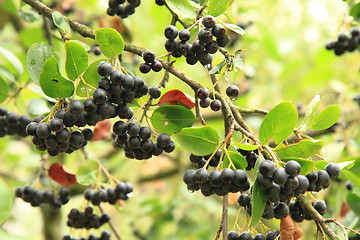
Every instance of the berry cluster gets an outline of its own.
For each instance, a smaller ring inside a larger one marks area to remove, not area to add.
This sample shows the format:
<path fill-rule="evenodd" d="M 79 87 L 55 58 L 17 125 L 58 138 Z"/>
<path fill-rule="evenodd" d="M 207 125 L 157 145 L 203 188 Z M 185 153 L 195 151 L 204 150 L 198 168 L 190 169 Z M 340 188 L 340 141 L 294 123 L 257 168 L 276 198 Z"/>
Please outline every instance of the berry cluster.
<path fill-rule="evenodd" d="M 280 231 L 278 230 L 274 230 L 276 231 L 271 231 L 266 234 L 265 236 L 262 234 L 258 234 L 254 236 L 254 239 L 249 232 L 243 232 L 239 235 L 237 232 L 233 231 L 228 232 L 227 236 L 228 240 L 273 240 L 278 239 L 279 234 L 280 236 Z"/>
<path fill-rule="evenodd" d="M 169 135 L 165 133 L 160 134 L 157 138 L 157 142 L 155 144 L 151 139 L 151 135 L 152 133 L 150 128 L 146 126 L 140 127 L 138 123 L 128 123 L 128 124 L 123 121 L 117 121 L 113 126 L 113 132 L 116 136 L 114 140 L 113 144 L 115 148 L 123 148 L 127 158 L 141 160 L 151 158 L 154 154 L 154 156 L 158 156 L 164 151 L 168 153 L 172 152 L 175 148 L 175 143 L 171 140 Z"/>
<path fill-rule="evenodd" d="M 209 92 L 208 88 L 204 87 L 200 87 L 197 91 L 196 94 L 199 99 L 200 99 L 199 103 L 200 107 L 205 108 L 207 108 L 210 104 L 210 108 L 214 111 L 218 111 L 222 108 L 222 104 L 220 100 L 216 99 L 215 99 L 210 102 L 209 93 Z"/>
<path fill-rule="evenodd" d="M 6 108 L 4 107 L 0 107 L 0 137 L 4 137 L 7 135 L 14 135 L 16 134 L 21 137 L 25 137 L 29 135 L 26 132 L 26 127 L 32 120 L 27 114 L 20 116 L 17 113 L 13 112 L 8 112 Z"/>
<path fill-rule="evenodd" d="M 212 54 L 214 54 L 218 51 L 219 47 L 225 47 L 230 41 L 229 37 L 225 34 L 225 30 L 224 26 L 220 24 L 216 24 L 216 19 L 212 16 L 208 15 L 203 18 L 202 23 L 205 28 L 199 31 L 197 36 L 198 40 L 196 40 L 191 44 L 186 42 L 190 40 L 191 35 L 189 29 L 184 29 L 179 32 L 177 28 L 173 25 L 170 25 L 165 28 L 164 34 L 167 39 L 165 43 L 165 47 L 167 51 L 172 53 L 172 56 L 178 58 L 182 56 L 186 56 L 186 62 L 191 65 L 196 64 L 199 60 L 202 65 L 206 65 L 211 64 L 213 59 Z M 175 38 L 179 37 L 180 42 Z M 214 41 L 213 37 L 217 38 Z"/>
<path fill-rule="evenodd" d="M 290 201 L 289 207 L 291 218 L 296 222 L 301 222 L 305 219 L 308 220 L 312 220 L 312 218 L 304 212 L 300 205 L 300 204 L 297 199 L 294 201 Z M 324 200 L 318 200 L 312 203 L 313 206 L 321 216 L 325 214 L 327 210 L 327 206 Z"/>
<path fill-rule="evenodd" d="M 91 234 L 87 237 L 89 238 L 79 238 L 81 239 L 76 238 L 72 238 L 68 235 L 66 235 L 61 239 L 64 240 L 110 240 L 111 235 L 110 232 L 106 231 L 102 231 L 101 235 L 102 236 L 98 237 L 93 234 Z"/>
<path fill-rule="evenodd" d="M 355 51 L 360 43 L 360 30 L 357 28 L 352 28 L 350 36 L 348 36 L 344 33 L 340 33 L 335 41 L 329 41 L 325 46 L 327 50 L 334 50 L 334 53 L 339 56 L 343 54 L 347 51 L 351 52 Z"/>
<path fill-rule="evenodd" d="M 15 192 L 15 196 L 22 199 L 22 200 L 31 204 L 31 206 L 36 207 L 34 206 L 39 206 L 44 203 L 46 203 L 50 205 L 55 208 L 60 208 L 62 204 L 63 205 L 69 202 L 69 196 L 70 194 L 68 189 L 63 187 L 59 189 L 58 196 L 55 196 L 54 192 L 53 192 L 49 190 L 42 191 L 37 189 L 35 189 L 30 185 L 28 185 L 22 188 L 20 187 L 16 188 Z"/>
<path fill-rule="evenodd" d="M 136 8 L 141 5 L 141 0 L 109 0 L 108 4 L 107 13 L 109 16 L 113 16 L 116 15 L 124 19 L 131 15 L 135 13 L 135 8 Z M 127 5 L 126 3 L 127 1 Z"/>
<path fill-rule="evenodd" d="M 151 68 L 154 72 L 158 72 L 161 71 L 162 67 L 162 63 L 158 60 L 156 60 L 156 56 L 154 52 L 150 50 L 145 50 L 142 54 L 143 59 L 145 62 L 140 64 L 139 67 L 140 72 L 144 73 L 145 74 L 149 72 L 150 72 Z"/>
<path fill-rule="evenodd" d="M 87 229 L 96 228 L 96 229 L 100 227 L 105 223 L 107 223 L 110 219 L 109 215 L 105 213 L 100 216 L 97 215 L 93 213 L 93 208 L 91 207 L 86 207 L 84 211 L 82 212 L 80 211 L 76 208 L 71 209 L 70 214 L 69 212 L 68 217 L 67 226 L 75 228 L 85 228 Z"/>
<path fill-rule="evenodd" d="M 221 156 L 222 154 L 222 150 L 218 150 L 210 160 L 211 154 L 204 156 L 197 156 L 193 154 L 190 154 L 189 158 L 192 163 L 193 163 L 195 168 L 198 169 L 203 167 L 207 162 L 210 158 L 209 166 L 213 167 L 217 167 L 220 161 Z"/>
<path fill-rule="evenodd" d="M 127 182 L 118 182 L 116 185 L 115 189 L 113 188 L 109 188 L 105 190 L 100 188 L 97 192 L 92 189 L 88 189 L 84 192 L 84 196 L 86 200 L 90 201 L 94 205 L 100 205 L 101 202 L 107 202 L 111 204 L 115 204 L 118 200 L 127 200 L 131 194 L 133 190 L 133 188 L 131 184 Z"/>
<path fill-rule="evenodd" d="M 259 157 L 257 153 L 253 151 L 247 151 L 239 148 L 235 146 L 233 146 L 237 151 L 238 152 L 243 156 L 244 156 L 248 164 L 246 170 L 248 170 L 248 171 L 254 168 L 255 165 L 257 160 Z M 249 144 L 247 143 L 242 143 L 245 144 Z"/>
<path fill-rule="evenodd" d="M 133 77 L 129 75 L 125 75 L 118 70 L 113 71 L 110 63 L 102 62 L 97 67 L 98 74 L 104 77 L 99 80 L 98 87 L 93 93 L 92 98 L 87 99 L 83 102 L 78 100 L 73 100 L 66 106 L 55 113 L 53 118 L 47 123 L 45 122 L 38 123 L 34 121 L 29 123 L 26 128 L 26 133 L 33 136 L 32 140 L 38 150 L 43 151 L 47 150 L 50 156 L 54 156 L 61 152 L 70 153 L 83 147 L 93 138 L 94 134 L 91 129 L 85 128 L 80 131 L 69 129 L 74 126 L 81 127 L 88 125 L 95 125 L 100 121 L 118 116 L 123 119 L 129 119 L 133 117 L 133 110 L 126 105 L 135 98 L 143 97 L 148 91 L 148 87 L 140 77 Z"/>
<path fill-rule="evenodd" d="M 221 171 L 215 170 L 208 173 L 207 169 L 202 168 L 196 171 L 192 169 L 187 170 L 184 174 L 183 179 L 184 183 L 186 184 L 189 191 L 196 191 L 200 190 L 204 196 L 209 196 L 213 194 L 217 194 L 219 196 L 223 196 L 230 192 L 234 192 L 233 193 L 241 191 L 242 192 L 247 190 L 250 188 L 250 184 L 248 180 L 247 175 L 244 171 L 239 169 L 234 171 L 230 168 L 226 168 Z"/>

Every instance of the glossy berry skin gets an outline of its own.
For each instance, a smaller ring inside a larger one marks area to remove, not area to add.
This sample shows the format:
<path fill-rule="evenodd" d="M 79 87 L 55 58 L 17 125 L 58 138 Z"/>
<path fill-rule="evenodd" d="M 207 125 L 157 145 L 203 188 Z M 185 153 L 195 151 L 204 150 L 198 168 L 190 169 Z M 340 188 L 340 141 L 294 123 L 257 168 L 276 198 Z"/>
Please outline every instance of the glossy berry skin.
<path fill-rule="evenodd" d="M 171 140 L 169 135 L 165 133 L 160 134 L 157 138 L 157 144 L 162 148 L 164 148 L 170 145 Z"/>
<path fill-rule="evenodd" d="M 165 4 L 165 0 L 155 0 L 155 3 L 159 6 L 163 6 Z"/>
<path fill-rule="evenodd" d="M 316 183 L 317 185 L 321 185 L 325 188 L 326 188 L 330 185 L 330 176 L 327 171 L 323 170 L 320 170 L 317 172 L 318 176 L 318 181 Z M 327 187 L 325 187 L 326 185 Z"/>
<path fill-rule="evenodd" d="M 139 68 L 140 72 L 145 74 L 150 72 L 151 70 L 151 65 L 147 63 L 141 63 L 139 66 Z"/>
<path fill-rule="evenodd" d="M 100 76 L 104 76 L 105 77 L 111 74 L 112 70 L 112 67 L 110 63 L 106 62 L 102 62 L 98 65 L 97 70 Z"/>
<path fill-rule="evenodd" d="M 190 33 L 190 31 L 186 29 L 182 29 L 179 33 L 179 39 L 183 42 L 185 42 L 189 40 L 191 36 Z"/>
<path fill-rule="evenodd" d="M 154 62 L 154 61 L 156 57 L 155 53 L 151 50 L 145 50 L 142 54 L 142 56 L 144 60 L 146 63 L 150 63 Z"/>
<path fill-rule="evenodd" d="M 77 100 L 72 100 L 69 105 L 68 112 L 69 110 L 71 114 L 75 115 L 79 115 L 83 113 L 84 109 L 84 105 L 81 101 Z"/>
<path fill-rule="evenodd" d="M 276 168 L 274 172 L 272 177 L 274 182 L 277 184 L 281 185 L 285 184 L 285 183 L 287 180 L 287 174 L 285 169 L 281 168 Z"/>
<path fill-rule="evenodd" d="M 250 233 L 248 232 L 242 232 L 239 236 L 238 240 L 253 240 L 253 239 Z"/>
<path fill-rule="evenodd" d="M 238 197 L 237 202 L 238 202 L 240 206 L 245 207 L 249 206 L 250 202 L 251 202 L 251 198 L 248 194 L 244 193 L 242 194 Z"/>
<path fill-rule="evenodd" d="M 210 99 L 208 98 L 204 99 L 200 99 L 199 104 L 202 108 L 206 108 L 209 107 L 210 103 Z"/>
<path fill-rule="evenodd" d="M 231 232 L 228 232 L 227 237 L 228 240 L 238 240 L 239 236 L 237 233 L 238 232 L 233 231 L 229 231 Z"/>
<path fill-rule="evenodd" d="M 155 72 L 158 72 L 162 70 L 162 64 L 159 60 L 155 60 L 151 65 L 151 69 Z"/>
<path fill-rule="evenodd" d="M 150 138 L 151 136 L 151 130 L 150 128 L 146 126 L 142 126 L 139 131 L 139 136 L 142 140 L 146 140 Z"/>
<path fill-rule="evenodd" d="M 318 211 L 320 215 L 324 215 L 325 214 L 327 210 L 327 206 L 324 200 L 320 200 L 316 201 L 314 204 L 313 202 L 313 207 Z"/>
<path fill-rule="evenodd" d="M 97 88 L 93 93 L 93 97 L 94 101 L 98 104 L 104 103 L 105 102 L 107 98 L 107 94 L 106 90 L 105 90 L 101 88 Z"/>
<path fill-rule="evenodd" d="M 160 97 L 161 96 L 161 92 L 160 88 L 156 86 L 153 86 L 149 88 L 149 94 L 151 98 L 156 99 Z"/>
<path fill-rule="evenodd" d="M 240 92 L 239 88 L 235 85 L 231 85 L 227 87 L 226 91 L 227 97 L 228 95 L 230 99 L 235 100 L 236 100 Z"/>
<path fill-rule="evenodd" d="M 211 28 L 215 26 L 216 22 L 215 18 L 214 17 L 210 15 L 207 15 L 203 17 L 202 24 L 207 28 Z"/>
<path fill-rule="evenodd" d="M 300 173 L 301 167 L 299 163 L 293 160 L 289 161 L 285 164 L 285 167 L 284 167 L 286 171 L 289 176 L 295 177 Z"/>
<path fill-rule="evenodd" d="M 259 170 L 260 174 L 264 175 L 265 176 L 270 177 L 272 176 L 274 172 L 276 167 L 275 168 L 275 164 L 272 161 L 268 160 L 264 160 L 266 161 L 261 162 L 259 166 Z"/>
<path fill-rule="evenodd" d="M 318 175 L 316 171 L 314 169 L 313 171 L 307 174 L 306 177 L 308 178 L 309 182 L 309 184 L 313 184 L 316 183 L 317 179 L 318 181 Z"/>
<path fill-rule="evenodd" d="M 51 135 L 51 131 L 49 125 L 47 123 L 43 122 L 41 123 L 37 126 L 36 133 L 36 135 L 40 138 L 44 139 L 49 137 Z"/>
<path fill-rule="evenodd" d="M 207 170 L 202 168 L 196 171 L 196 182 L 199 183 L 205 183 L 208 179 L 209 175 Z"/>
<path fill-rule="evenodd" d="M 230 41 L 230 37 L 229 39 L 228 35 L 224 34 L 224 36 L 222 37 L 220 37 L 216 39 L 219 46 L 222 47 L 226 47 L 229 43 Z"/>
<path fill-rule="evenodd" d="M 224 168 L 226 169 L 223 169 L 221 173 L 221 177 L 223 181 L 223 182 L 227 183 L 231 183 L 233 181 L 234 177 L 234 171 L 229 168 Z"/>
<path fill-rule="evenodd" d="M 178 34 L 178 30 L 174 25 L 170 25 L 166 27 L 164 31 L 164 34 L 166 38 L 170 40 L 174 40 L 177 36 Z"/>
<path fill-rule="evenodd" d="M 261 234 L 258 234 L 254 236 L 253 240 L 265 240 L 265 236 Z"/>
<path fill-rule="evenodd" d="M 211 102 L 210 107 L 213 111 L 219 111 L 221 109 L 222 105 L 220 101 L 221 100 L 215 99 Z"/>
<path fill-rule="evenodd" d="M 274 209 L 274 214 L 275 218 L 279 219 L 283 219 L 285 217 L 289 214 L 289 210 L 288 206 L 283 202 L 281 202 L 277 204 Z"/>
<path fill-rule="evenodd" d="M 212 27 L 212 31 L 213 35 L 217 38 L 220 38 L 224 36 L 225 34 L 225 27 L 223 25 L 219 24 L 215 24 L 213 28 Z"/>
<path fill-rule="evenodd" d="M 205 87 L 202 87 L 198 89 L 196 93 L 198 98 L 200 99 L 204 99 L 208 98 L 209 94 L 209 90 Z"/>
<path fill-rule="evenodd" d="M 199 41 L 204 44 L 207 44 L 211 42 L 213 38 L 213 35 L 211 31 L 207 29 L 203 29 L 199 31 L 198 36 Z M 220 44 L 219 45 L 220 47 Z"/>
<path fill-rule="evenodd" d="M 326 165 L 325 170 L 329 174 L 330 178 L 335 179 L 340 175 L 341 171 L 341 170 L 338 164 L 334 163 L 330 163 Z"/>

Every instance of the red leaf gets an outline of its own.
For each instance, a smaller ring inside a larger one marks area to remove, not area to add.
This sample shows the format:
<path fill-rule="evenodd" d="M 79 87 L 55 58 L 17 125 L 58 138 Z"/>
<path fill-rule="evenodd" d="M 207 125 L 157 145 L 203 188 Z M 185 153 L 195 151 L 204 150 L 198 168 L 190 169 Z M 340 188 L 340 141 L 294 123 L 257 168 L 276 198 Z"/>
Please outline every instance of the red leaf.
<path fill-rule="evenodd" d="M 179 105 L 179 103 L 186 106 L 190 108 L 194 108 L 195 106 L 195 104 L 191 97 L 188 96 L 181 91 L 174 89 L 176 90 L 171 90 L 167 92 L 162 96 L 157 104 L 158 105 L 160 106 L 164 104 L 175 105 Z"/>
<path fill-rule="evenodd" d="M 97 123 L 94 129 L 94 137 L 90 140 L 92 141 L 96 141 L 101 140 L 109 136 L 110 134 L 111 127 L 111 123 L 109 119 L 107 119 L 103 121 Z"/>
<path fill-rule="evenodd" d="M 60 184 L 65 187 L 67 187 L 71 185 L 75 185 L 77 184 L 75 175 L 67 172 L 64 169 L 61 163 L 57 162 L 51 165 L 48 171 L 48 174 L 50 178 Z"/>

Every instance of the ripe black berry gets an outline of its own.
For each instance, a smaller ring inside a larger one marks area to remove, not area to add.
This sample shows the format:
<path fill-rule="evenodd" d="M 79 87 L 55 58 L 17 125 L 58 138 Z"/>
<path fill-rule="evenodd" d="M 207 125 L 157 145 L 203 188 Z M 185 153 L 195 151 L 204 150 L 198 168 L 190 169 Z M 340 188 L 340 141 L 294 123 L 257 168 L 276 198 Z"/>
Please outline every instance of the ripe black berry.
<path fill-rule="evenodd" d="M 169 135 L 165 133 L 160 134 L 157 138 L 157 144 L 162 148 L 164 148 L 170 145 L 171 140 Z"/>
<path fill-rule="evenodd" d="M 155 3 L 159 6 L 163 6 L 165 4 L 165 0 L 155 0 Z"/>
<path fill-rule="evenodd" d="M 197 97 L 200 99 L 204 99 L 208 98 L 209 94 L 209 91 L 206 87 L 202 87 L 198 89 L 196 95 L 197 93 Z"/>
<path fill-rule="evenodd" d="M 49 125 L 50 129 L 55 132 L 58 132 L 62 130 L 64 126 L 63 124 L 63 120 L 55 117 L 54 118 L 50 120 Z"/>
<path fill-rule="evenodd" d="M 236 100 L 240 92 L 239 88 L 235 85 L 232 85 L 228 86 L 226 90 L 226 94 L 228 95 L 231 100 Z"/>
<path fill-rule="evenodd" d="M 211 102 L 210 107 L 213 111 L 219 111 L 221 109 L 222 105 L 220 101 L 221 100 L 215 99 Z"/>
<path fill-rule="evenodd" d="M 206 51 L 211 54 L 215 54 L 218 51 L 219 47 L 218 43 L 215 41 L 211 41 L 211 42 L 205 45 Z"/>
<path fill-rule="evenodd" d="M 285 184 L 285 183 L 287 180 L 287 174 L 285 169 L 281 168 L 276 168 L 274 172 L 272 177 L 274 182 L 277 184 L 281 185 Z"/>
<path fill-rule="evenodd" d="M 318 173 L 318 179 L 316 183 L 317 185 L 321 185 L 325 188 L 327 188 L 330 184 L 330 175 L 326 172 L 328 171 L 322 170 L 320 170 L 316 173 Z"/>
<path fill-rule="evenodd" d="M 158 72 L 162 70 L 162 64 L 159 60 L 155 60 L 151 65 L 151 67 L 154 72 Z"/>
<path fill-rule="evenodd" d="M 161 92 L 160 88 L 156 86 L 153 86 L 149 88 L 149 94 L 151 98 L 156 99 L 160 97 L 161 93 Z"/>
<path fill-rule="evenodd" d="M 207 108 L 210 104 L 210 99 L 208 98 L 204 98 L 206 99 L 200 99 L 199 104 L 202 108 Z"/>
<path fill-rule="evenodd" d="M 49 125 L 47 123 L 43 122 L 41 123 L 37 126 L 36 133 L 36 135 L 40 138 L 44 139 L 49 137 L 51 135 L 51 131 Z"/>
<path fill-rule="evenodd" d="M 297 176 L 300 173 L 301 167 L 299 163 L 293 160 L 291 160 L 286 163 L 284 167 L 288 175 L 292 176 L 293 177 Z"/>
<path fill-rule="evenodd" d="M 211 42 L 213 38 L 213 35 L 211 31 L 207 29 L 203 29 L 199 31 L 198 36 L 199 41 L 204 44 L 207 44 Z"/>
<path fill-rule="evenodd" d="M 228 232 L 227 237 L 228 240 L 238 240 L 239 236 L 237 233 L 238 232 L 233 231 L 229 231 L 231 232 Z"/>
<path fill-rule="evenodd" d="M 179 33 L 179 39 L 184 42 L 188 41 L 190 39 L 191 35 L 190 36 L 190 31 L 186 29 L 182 29 Z"/>
<path fill-rule="evenodd" d="M 336 178 L 340 175 L 341 171 L 341 170 L 338 164 L 334 163 L 330 163 L 326 165 L 325 170 L 327 171 L 331 178 L 335 179 Z"/>
<path fill-rule="evenodd" d="M 209 174 L 207 170 L 202 168 L 196 171 L 196 182 L 199 183 L 204 183 L 208 180 Z"/>
<path fill-rule="evenodd" d="M 253 240 L 253 239 L 250 233 L 248 232 L 242 232 L 239 236 L 239 238 L 237 239 L 242 240 Z"/>
<path fill-rule="evenodd" d="M 256 234 L 253 239 L 254 240 L 266 240 L 264 235 L 262 234 Z"/>
<path fill-rule="evenodd" d="M 223 37 L 219 37 L 216 39 L 218 44 L 219 44 L 220 47 L 225 47 L 229 44 L 230 40 L 231 39 L 227 36 L 229 35 L 224 34 L 224 35 Z"/>
<path fill-rule="evenodd" d="M 178 30 L 174 25 L 170 25 L 166 27 L 164 31 L 165 37 L 170 40 L 174 40 L 177 36 L 178 34 Z"/>
<path fill-rule="evenodd" d="M 275 170 L 275 165 L 272 161 L 268 160 L 264 160 L 266 161 L 261 162 L 259 166 L 259 170 L 260 174 L 264 175 L 265 176 L 271 177 L 273 174 Z"/>
<path fill-rule="evenodd" d="M 223 182 L 221 176 L 221 172 L 217 170 L 213 170 L 215 171 L 210 172 L 209 177 L 209 184 L 213 187 L 220 187 Z"/>
<path fill-rule="evenodd" d="M 33 122 L 29 123 L 26 127 L 26 133 L 32 136 L 34 136 L 36 134 L 36 130 L 38 125 L 36 122 Z"/>
<path fill-rule="evenodd" d="M 217 38 L 220 38 L 224 36 L 225 34 L 225 27 L 223 25 L 219 24 L 215 24 L 212 29 L 212 31 L 213 35 Z"/>
<path fill-rule="evenodd" d="M 321 215 L 325 214 L 327 210 L 327 206 L 324 200 L 320 200 L 316 201 L 314 204 L 313 202 L 313 206 L 319 213 Z"/>
<path fill-rule="evenodd" d="M 144 60 L 146 63 L 150 63 L 154 62 L 154 61 L 156 57 L 155 53 L 153 51 L 149 50 L 145 50 L 142 54 L 142 56 Z"/>
<path fill-rule="evenodd" d="M 89 141 L 94 137 L 94 133 L 91 129 L 87 128 L 83 128 L 85 129 L 82 129 L 82 135 L 83 135 L 85 140 L 88 141 Z"/>
<path fill-rule="evenodd" d="M 235 173 L 234 175 L 234 171 L 229 168 L 224 168 L 226 169 L 223 169 L 221 173 L 221 177 L 223 181 L 223 182 L 230 183 L 233 181 Z"/>
<path fill-rule="evenodd" d="M 105 90 L 101 88 L 97 88 L 93 93 L 93 97 L 94 101 L 98 104 L 104 103 L 105 102 L 107 98 L 107 94 L 106 90 Z"/>
<path fill-rule="evenodd" d="M 132 89 L 134 87 L 135 83 L 135 82 L 133 77 L 129 75 L 125 75 L 123 81 L 121 85 L 126 89 Z"/>
<path fill-rule="evenodd" d="M 207 28 L 211 28 L 215 26 L 216 22 L 216 21 L 214 17 L 210 15 L 205 15 L 207 16 L 203 17 L 202 24 Z"/>
<path fill-rule="evenodd" d="M 279 219 L 283 219 L 285 217 L 289 214 L 289 210 L 288 206 L 283 202 L 281 202 L 277 204 L 274 209 L 274 214 L 275 218 Z"/>
<path fill-rule="evenodd" d="M 245 207 L 249 206 L 250 202 L 251 202 L 251 198 L 248 194 L 244 193 L 242 194 L 238 197 L 237 202 L 238 202 L 240 206 Z"/>
<path fill-rule="evenodd" d="M 98 65 L 97 70 L 100 76 L 104 76 L 105 77 L 111 74 L 112 70 L 112 67 L 110 63 L 106 62 L 102 62 Z"/>
<path fill-rule="evenodd" d="M 145 126 L 144 126 L 142 127 L 141 127 L 139 131 L 139 135 L 142 140 L 146 140 L 150 138 L 151 136 L 151 129 L 149 127 Z"/>
<path fill-rule="evenodd" d="M 318 175 L 316 171 L 314 169 L 313 171 L 307 174 L 306 176 L 309 181 L 309 183 L 310 185 L 316 183 L 316 182 L 318 179 Z"/>

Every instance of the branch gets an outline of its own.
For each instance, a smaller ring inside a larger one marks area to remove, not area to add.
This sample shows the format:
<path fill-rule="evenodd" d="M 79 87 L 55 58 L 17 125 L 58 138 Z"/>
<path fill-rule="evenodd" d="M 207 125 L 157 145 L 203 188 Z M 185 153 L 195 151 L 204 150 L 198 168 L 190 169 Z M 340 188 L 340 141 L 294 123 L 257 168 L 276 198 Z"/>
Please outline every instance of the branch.
<path fill-rule="evenodd" d="M 302 195 L 301 195 L 297 197 L 302 208 L 304 209 L 305 213 L 312 217 L 321 227 L 331 240 L 339 240 L 339 238 L 334 232 L 326 223 L 325 219 L 318 213 L 309 201 Z"/>
<path fill-rule="evenodd" d="M 221 225 L 223 236 L 223 240 L 227 240 L 227 225 L 228 209 L 228 194 L 226 194 L 223 198 L 223 203 L 222 220 Z"/>

